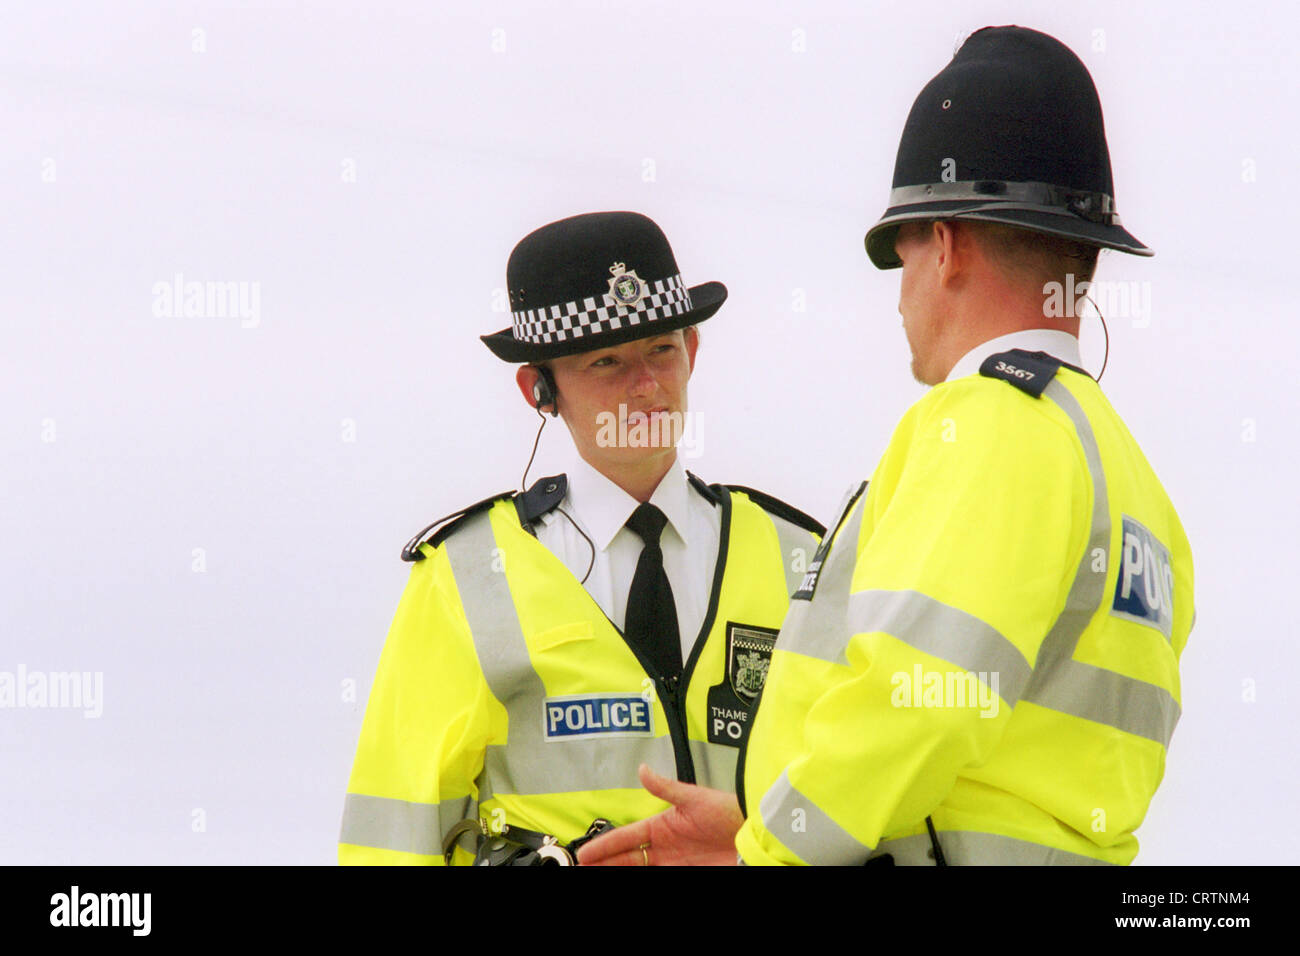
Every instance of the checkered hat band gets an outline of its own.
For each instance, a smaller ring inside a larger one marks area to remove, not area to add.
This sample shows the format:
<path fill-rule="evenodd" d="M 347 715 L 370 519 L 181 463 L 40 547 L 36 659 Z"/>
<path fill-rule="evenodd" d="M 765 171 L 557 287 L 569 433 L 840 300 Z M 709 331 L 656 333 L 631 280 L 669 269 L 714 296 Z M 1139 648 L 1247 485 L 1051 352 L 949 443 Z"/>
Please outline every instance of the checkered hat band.
<path fill-rule="evenodd" d="M 623 305 L 608 294 L 522 312 L 513 312 L 513 335 L 516 340 L 537 344 L 561 342 L 590 335 L 651 323 L 690 311 L 692 307 L 689 291 L 679 274 L 647 283 L 648 293 L 634 305 Z"/>

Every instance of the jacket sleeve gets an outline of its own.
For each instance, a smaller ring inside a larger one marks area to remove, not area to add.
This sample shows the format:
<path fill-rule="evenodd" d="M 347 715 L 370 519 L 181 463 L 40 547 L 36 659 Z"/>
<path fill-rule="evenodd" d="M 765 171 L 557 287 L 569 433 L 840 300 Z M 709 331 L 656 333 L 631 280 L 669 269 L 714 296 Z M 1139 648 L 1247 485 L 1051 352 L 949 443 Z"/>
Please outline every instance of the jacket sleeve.
<path fill-rule="evenodd" d="M 1042 639 L 1057 618 L 1087 541 L 1088 480 L 1086 466 L 1067 431 L 1047 416 L 1027 412 L 1018 393 L 969 383 L 948 388 L 917 404 L 900 424 L 869 486 L 856 536 L 837 535 L 820 582 L 804 626 L 779 640 L 750 745 L 756 765 L 768 767 L 763 780 L 746 779 L 750 815 L 736 841 L 747 863 L 861 863 L 883 837 L 915 830 L 950 791 L 959 772 L 986 760 L 1005 732 L 1012 708 L 1027 682 Z M 826 578 L 833 560 L 853 560 L 839 587 Z M 800 702 L 800 711 L 780 706 L 786 698 Z M 783 720 L 763 720 L 767 708 Z"/>
<path fill-rule="evenodd" d="M 459 820 L 478 817 L 476 780 L 482 772 L 485 749 L 496 733 L 504 737 L 504 713 L 487 688 L 445 551 L 423 546 L 426 559 L 415 564 L 388 635 L 369 698 L 347 792 L 339 846 L 340 864 L 443 864 L 442 845 L 445 834 Z M 467 851 L 457 848 L 457 862 L 468 861 Z"/>

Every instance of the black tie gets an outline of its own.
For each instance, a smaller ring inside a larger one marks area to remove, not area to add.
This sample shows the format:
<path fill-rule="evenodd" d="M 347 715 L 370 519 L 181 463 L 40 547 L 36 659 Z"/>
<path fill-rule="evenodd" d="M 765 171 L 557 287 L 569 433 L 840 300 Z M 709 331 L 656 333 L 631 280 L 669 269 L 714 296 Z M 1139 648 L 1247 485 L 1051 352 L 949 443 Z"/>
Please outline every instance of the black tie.
<path fill-rule="evenodd" d="M 666 516 L 655 506 L 643 502 L 635 511 L 625 526 L 639 536 L 644 543 L 628 596 L 624 630 L 629 640 L 658 671 L 660 676 L 670 678 L 679 676 L 682 669 L 680 635 L 674 599 L 663 565 L 660 537 L 666 523 Z"/>

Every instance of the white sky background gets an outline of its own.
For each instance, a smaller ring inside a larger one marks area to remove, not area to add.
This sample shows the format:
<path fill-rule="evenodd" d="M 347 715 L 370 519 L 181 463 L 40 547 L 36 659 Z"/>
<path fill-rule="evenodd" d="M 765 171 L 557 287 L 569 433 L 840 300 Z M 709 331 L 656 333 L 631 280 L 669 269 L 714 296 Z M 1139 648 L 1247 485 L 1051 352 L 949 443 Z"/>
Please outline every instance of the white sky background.
<path fill-rule="evenodd" d="M 774 3 L 620 5 L 611 3 L 475 4 L 117 3 L 8 6 L 0 46 L 0 196 L 6 224 L 0 235 L 0 670 L 103 672 L 103 716 L 89 720 L 76 710 L 0 710 L 0 863 L 330 863 L 366 693 L 407 572 L 399 546 L 427 521 L 518 483 L 537 424 L 501 364 L 476 339 L 509 323 L 492 305 L 512 245 L 536 226 L 580 211 L 638 209 L 666 229 L 687 282 L 725 281 L 730 300 L 705 326 L 690 400 L 700 416 L 700 455 L 687 465 L 705 479 L 762 487 L 827 521 L 846 484 L 869 474 L 897 420 L 918 396 L 897 309 L 898 275 L 871 267 L 861 237 L 885 206 L 898 137 L 913 98 L 970 30 L 1014 21 L 1055 35 L 1082 56 L 1101 92 L 1123 221 L 1157 256 L 1104 255 L 1099 279 L 1149 283 L 1150 315 L 1110 316 L 1110 361 L 1102 383 L 1160 475 L 1183 518 L 1196 556 L 1198 622 L 1182 661 L 1184 714 L 1146 824 L 1138 863 L 1297 863 L 1300 838 L 1288 822 L 1297 792 L 1295 571 L 1298 320 L 1292 298 L 1297 173 L 1295 11 L 1288 5 L 939 3 Z M 260 319 L 155 317 L 152 287 L 174 278 L 259 283 Z M 558 422 L 547 428 L 532 478 L 564 468 L 568 436 Z M 1083 332 L 1085 365 L 1100 368 L 1103 337 L 1094 323 Z"/>

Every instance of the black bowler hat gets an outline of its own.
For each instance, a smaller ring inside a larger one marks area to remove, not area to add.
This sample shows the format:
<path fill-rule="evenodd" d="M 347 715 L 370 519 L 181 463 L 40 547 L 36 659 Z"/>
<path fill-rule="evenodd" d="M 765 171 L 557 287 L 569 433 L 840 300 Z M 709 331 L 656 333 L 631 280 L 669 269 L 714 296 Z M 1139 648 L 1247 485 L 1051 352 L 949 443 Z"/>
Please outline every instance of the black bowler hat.
<path fill-rule="evenodd" d="M 866 251 L 877 268 L 888 269 L 902 265 L 893 247 L 900 224 L 909 220 L 966 219 L 995 222 L 1144 256 L 1154 253 L 1123 228 L 1115 208 L 1112 174 L 1100 103 L 1090 75 L 1081 61 L 1062 43 L 1040 32 L 1014 26 L 983 28 L 969 37 L 946 67 L 925 86 L 913 105 L 900 140 L 888 209 L 865 236 Z"/>
<path fill-rule="evenodd" d="M 546 225 L 528 235 L 515 246 L 507 265 L 507 283 L 513 326 L 481 338 L 496 356 L 508 362 L 533 362 L 621 344 L 689 326 L 707 319 L 724 303 L 727 294 L 725 286 L 717 281 L 687 288 L 663 231 L 650 218 L 633 212 L 604 212 L 579 215 Z"/>

